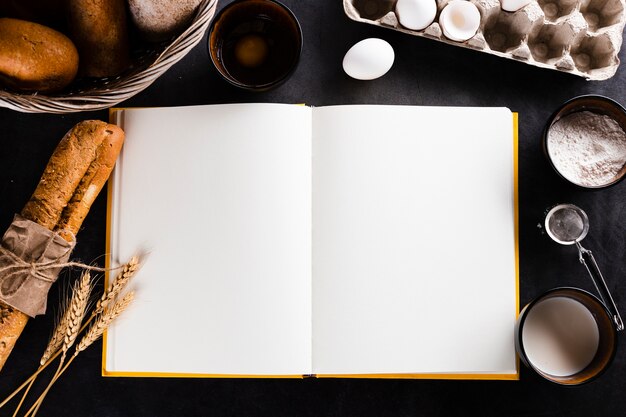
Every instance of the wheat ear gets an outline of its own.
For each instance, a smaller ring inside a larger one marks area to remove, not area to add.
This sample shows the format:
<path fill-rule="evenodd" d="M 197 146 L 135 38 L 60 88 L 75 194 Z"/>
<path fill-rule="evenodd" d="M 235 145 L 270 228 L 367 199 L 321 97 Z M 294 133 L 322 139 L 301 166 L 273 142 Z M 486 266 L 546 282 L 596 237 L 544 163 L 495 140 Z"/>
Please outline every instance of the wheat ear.
<path fill-rule="evenodd" d="M 105 308 L 103 312 L 99 315 L 94 323 L 90 327 L 77 346 L 74 355 L 75 356 L 86 349 L 98 339 L 102 336 L 103 333 L 118 316 L 130 305 L 134 298 L 134 292 L 131 291 L 118 301 L 111 308 Z"/>
<path fill-rule="evenodd" d="M 92 315 L 96 315 L 102 313 L 118 296 L 123 290 L 139 268 L 140 266 L 140 261 L 138 257 L 134 256 L 123 267 L 121 270 L 97 303 Z"/>
<path fill-rule="evenodd" d="M 86 312 L 90 293 L 92 288 L 91 283 L 91 277 L 89 272 L 84 272 L 73 293 L 69 308 L 69 313 L 62 346 L 63 357 L 74 343 L 79 333 L 82 322 Z"/>
<path fill-rule="evenodd" d="M 71 311 L 69 305 L 65 309 L 54 330 L 53 334 L 50 339 L 46 348 L 40 360 L 40 365 L 43 366 L 62 345 L 64 340 L 66 330 L 68 327 L 70 315 Z"/>

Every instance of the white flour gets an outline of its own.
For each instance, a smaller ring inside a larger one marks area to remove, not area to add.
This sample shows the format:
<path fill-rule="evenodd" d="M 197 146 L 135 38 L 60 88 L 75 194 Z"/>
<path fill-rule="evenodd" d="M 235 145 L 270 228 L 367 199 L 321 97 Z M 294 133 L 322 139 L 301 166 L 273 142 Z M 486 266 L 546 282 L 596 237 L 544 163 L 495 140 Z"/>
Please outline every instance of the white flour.
<path fill-rule="evenodd" d="M 548 135 L 547 146 L 549 155 L 559 172 L 567 179 L 577 184 L 585 186 L 601 186 L 613 182 L 619 175 L 626 162 L 626 133 L 613 118 L 587 111 L 583 111 L 570 114 L 558 120 L 550 129 Z"/>

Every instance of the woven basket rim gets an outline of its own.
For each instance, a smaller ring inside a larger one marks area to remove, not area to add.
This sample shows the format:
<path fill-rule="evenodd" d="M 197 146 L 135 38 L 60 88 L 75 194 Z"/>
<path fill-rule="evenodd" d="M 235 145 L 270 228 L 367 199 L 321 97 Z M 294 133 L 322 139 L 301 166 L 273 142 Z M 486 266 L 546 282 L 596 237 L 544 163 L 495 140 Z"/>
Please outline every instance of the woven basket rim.
<path fill-rule="evenodd" d="M 61 96 L 48 96 L 43 94 L 33 93 L 24 94 L 4 90 L 0 90 L 0 106 L 21 112 L 32 113 L 66 113 L 106 109 L 132 97 L 145 89 L 196 46 L 202 39 L 216 10 L 218 0 L 201 0 L 188 28 L 173 40 L 161 51 L 150 58 L 146 67 L 126 76 L 109 79 L 101 79 L 102 86 L 88 90 L 85 94 L 79 92 Z"/>

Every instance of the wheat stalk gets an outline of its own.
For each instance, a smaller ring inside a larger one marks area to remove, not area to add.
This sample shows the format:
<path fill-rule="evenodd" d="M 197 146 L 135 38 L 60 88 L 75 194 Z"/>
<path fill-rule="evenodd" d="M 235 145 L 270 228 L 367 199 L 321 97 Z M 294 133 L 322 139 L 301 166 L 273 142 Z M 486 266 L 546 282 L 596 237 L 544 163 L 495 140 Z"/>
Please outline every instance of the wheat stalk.
<path fill-rule="evenodd" d="M 123 267 L 109 287 L 103 294 L 101 298 L 97 303 L 92 315 L 94 316 L 103 312 L 104 309 L 114 301 L 123 290 L 140 266 L 140 261 L 138 257 L 134 256 Z"/>
<path fill-rule="evenodd" d="M 86 349 L 97 340 L 110 325 L 130 304 L 134 298 L 134 292 L 131 291 L 109 308 L 105 308 L 101 314 L 97 317 L 96 321 L 92 324 L 87 332 L 76 347 L 74 355 L 75 356 Z"/>
<path fill-rule="evenodd" d="M 38 375 L 62 353 L 61 361 L 53 379 L 54 382 L 67 368 L 79 352 L 84 350 L 100 337 L 113 320 L 127 308 L 133 298 L 134 294 L 130 293 L 112 306 L 110 306 L 119 296 L 141 265 L 141 257 L 134 256 L 125 264 L 116 268 L 121 270 L 103 294 L 88 318 L 80 325 L 88 309 L 87 304 L 92 287 L 88 273 L 81 276 L 80 282 L 74 286 L 72 296 L 56 326 L 40 361 L 40 367 L 11 394 L 0 403 L 0 408 L 10 401 L 16 394 L 26 387 L 26 390 L 15 412 L 17 413 L 27 394 Z M 63 367 L 67 353 L 79 334 L 85 330 L 94 319 L 98 319 L 99 323 L 95 323 L 89 328 L 90 334 L 85 335 L 77 347 L 77 351 Z M 39 399 L 27 413 L 35 413 L 48 390 L 50 385 Z M 78 308 L 81 303 L 85 304 L 81 320 L 76 320 L 80 308 Z M 87 282 L 89 282 L 89 291 L 87 291 Z"/>
<path fill-rule="evenodd" d="M 64 364 L 63 356 L 57 371 L 50 382 L 48 386 L 27 412 L 24 416 L 34 417 L 46 396 L 52 386 L 71 364 L 78 354 L 86 349 L 102 336 L 103 333 L 118 316 L 130 305 L 134 298 L 134 292 L 128 292 L 121 300 L 117 301 L 109 308 L 105 308 L 101 314 L 96 318 L 94 322 L 78 344 L 75 349 L 74 355 Z"/>

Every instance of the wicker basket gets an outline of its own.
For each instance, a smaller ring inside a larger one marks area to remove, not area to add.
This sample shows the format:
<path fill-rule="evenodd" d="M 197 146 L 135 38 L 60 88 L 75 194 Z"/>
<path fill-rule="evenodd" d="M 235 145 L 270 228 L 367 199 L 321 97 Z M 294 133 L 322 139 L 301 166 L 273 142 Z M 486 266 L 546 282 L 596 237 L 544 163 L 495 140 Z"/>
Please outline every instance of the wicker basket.
<path fill-rule="evenodd" d="M 9 91 L 0 90 L 0 107 L 4 107 L 22 112 L 35 113 L 65 113 L 105 109 L 110 107 L 131 97 L 145 89 L 174 64 L 180 60 L 196 45 L 201 41 L 216 10 L 217 0 L 202 0 L 187 30 L 170 42 L 151 46 L 134 52 L 132 66 L 122 74 L 116 77 L 88 80 L 77 80 L 61 93 L 54 95 L 46 95 L 34 93 L 22 94 Z"/>

